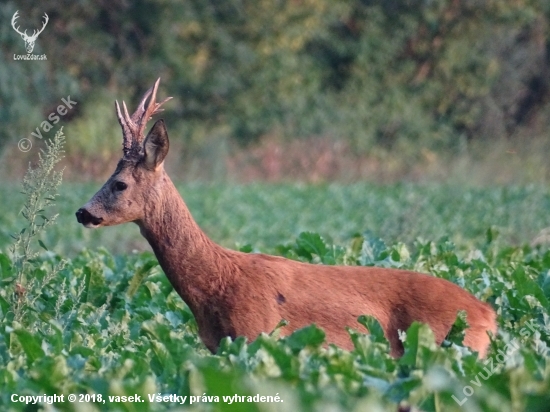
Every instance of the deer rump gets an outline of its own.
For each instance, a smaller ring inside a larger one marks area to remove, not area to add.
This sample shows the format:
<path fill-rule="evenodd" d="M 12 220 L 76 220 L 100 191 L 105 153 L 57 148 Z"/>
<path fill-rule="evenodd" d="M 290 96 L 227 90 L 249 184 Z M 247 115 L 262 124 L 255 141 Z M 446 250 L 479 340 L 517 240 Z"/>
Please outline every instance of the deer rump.
<path fill-rule="evenodd" d="M 199 228 L 164 168 L 164 161 L 169 149 L 168 134 L 163 119 L 156 121 L 146 137 L 144 133 L 147 122 L 169 98 L 159 103 L 155 102 L 160 79 L 145 94 L 131 117 L 124 102 L 122 111 L 116 101 L 116 113 L 123 132 L 123 154 L 114 173 L 103 186 L 76 214 L 78 222 L 90 228 L 133 222 L 139 226 L 141 234 L 147 239 L 166 275 L 177 292 L 189 306 L 196 318 L 201 339 L 212 352 L 216 351 L 222 338 L 244 336 L 253 341 L 260 333 L 272 331 L 283 318 L 290 323 L 281 330 L 284 335 L 314 322 L 326 331 L 327 342 L 352 350 L 352 343 L 345 327 L 358 327 L 357 318 L 361 315 L 371 315 L 379 321 L 391 346 L 392 356 L 400 356 L 404 352 L 398 331 L 405 331 L 414 320 L 431 326 L 438 344 L 444 340 L 460 310 L 466 311 L 469 327 L 466 331 L 464 343 L 485 357 L 490 341 L 487 331 L 496 334 L 495 313 L 491 307 L 451 282 L 428 275 L 402 270 L 370 267 L 313 265 L 262 254 L 247 254 L 223 248 L 215 243 Z"/>

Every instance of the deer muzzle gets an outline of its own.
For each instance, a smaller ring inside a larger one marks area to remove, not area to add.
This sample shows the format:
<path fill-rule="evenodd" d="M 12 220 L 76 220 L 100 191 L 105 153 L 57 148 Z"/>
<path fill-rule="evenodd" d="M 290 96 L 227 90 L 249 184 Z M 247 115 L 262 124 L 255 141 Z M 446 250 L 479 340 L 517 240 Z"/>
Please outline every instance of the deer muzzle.
<path fill-rule="evenodd" d="M 99 225 L 103 222 L 103 218 L 94 216 L 89 211 L 84 208 L 80 208 L 75 214 L 78 222 L 82 224 L 86 227 L 95 227 Z"/>

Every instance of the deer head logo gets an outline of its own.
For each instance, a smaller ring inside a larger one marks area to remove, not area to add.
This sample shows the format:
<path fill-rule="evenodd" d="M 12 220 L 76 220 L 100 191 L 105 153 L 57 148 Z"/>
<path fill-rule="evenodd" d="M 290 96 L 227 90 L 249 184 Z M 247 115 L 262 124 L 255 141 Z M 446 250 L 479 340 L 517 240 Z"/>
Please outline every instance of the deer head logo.
<path fill-rule="evenodd" d="M 33 51 L 35 44 L 36 39 L 46 26 L 49 20 L 48 14 L 44 13 L 44 20 L 42 28 L 39 30 L 34 30 L 32 35 L 30 36 L 26 34 L 26 29 L 23 33 L 19 30 L 19 26 L 16 27 L 16 21 L 18 17 L 18 11 L 16 11 L 12 18 L 12 21 L 11 21 L 13 29 L 19 34 L 20 34 L 24 41 L 25 41 L 25 45 L 26 49 L 29 54 Z"/>

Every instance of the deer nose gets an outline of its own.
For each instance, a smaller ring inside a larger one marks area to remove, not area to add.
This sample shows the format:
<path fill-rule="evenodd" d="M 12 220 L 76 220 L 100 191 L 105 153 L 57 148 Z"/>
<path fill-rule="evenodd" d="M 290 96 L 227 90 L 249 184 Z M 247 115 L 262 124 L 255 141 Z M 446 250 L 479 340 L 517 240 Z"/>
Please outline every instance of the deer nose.
<path fill-rule="evenodd" d="M 103 218 L 93 216 L 92 214 L 85 209 L 81 208 L 75 213 L 78 223 L 85 225 L 91 224 L 96 225 L 100 224 L 103 220 Z"/>

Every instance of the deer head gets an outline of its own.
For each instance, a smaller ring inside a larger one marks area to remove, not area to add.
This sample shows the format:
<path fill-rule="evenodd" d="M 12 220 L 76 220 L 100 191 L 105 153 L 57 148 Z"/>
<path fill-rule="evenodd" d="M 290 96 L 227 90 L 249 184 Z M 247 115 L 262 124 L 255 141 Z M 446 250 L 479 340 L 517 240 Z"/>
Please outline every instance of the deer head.
<path fill-rule="evenodd" d="M 18 11 L 16 11 L 12 18 L 12 21 L 11 21 L 13 29 L 22 37 L 25 42 L 25 46 L 28 53 L 32 53 L 34 48 L 36 39 L 46 26 L 49 20 L 48 14 L 44 13 L 44 20 L 42 28 L 39 30 L 34 30 L 31 36 L 26 35 L 26 29 L 23 33 L 19 30 L 19 26 L 15 26 L 18 15 Z"/>
<path fill-rule="evenodd" d="M 168 97 L 160 103 L 155 103 L 160 77 L 154 85 L 144 95 L 135 112 L 130 116 L 124 101 L 122 112 L 117 100 L 115 104 L 117 117 L 123 132 L 123 156 L 118 163 L 116 170 L 99 191 L 91 198 L 89 202 L 76 212 L 78 222 L 89 228 L 114 225 L 129 222 L 139 223 L 145 215 L 148 199 L 159 193 L 163 181 L 164 173 L 163 162 L 168 152 L 169 144 L 167 131 L 163 119 L 157 120 L 145 138 L 144 133 L 146 124 L 151 117 L 161 111 L 160 106 L 172 98 Z"/>

